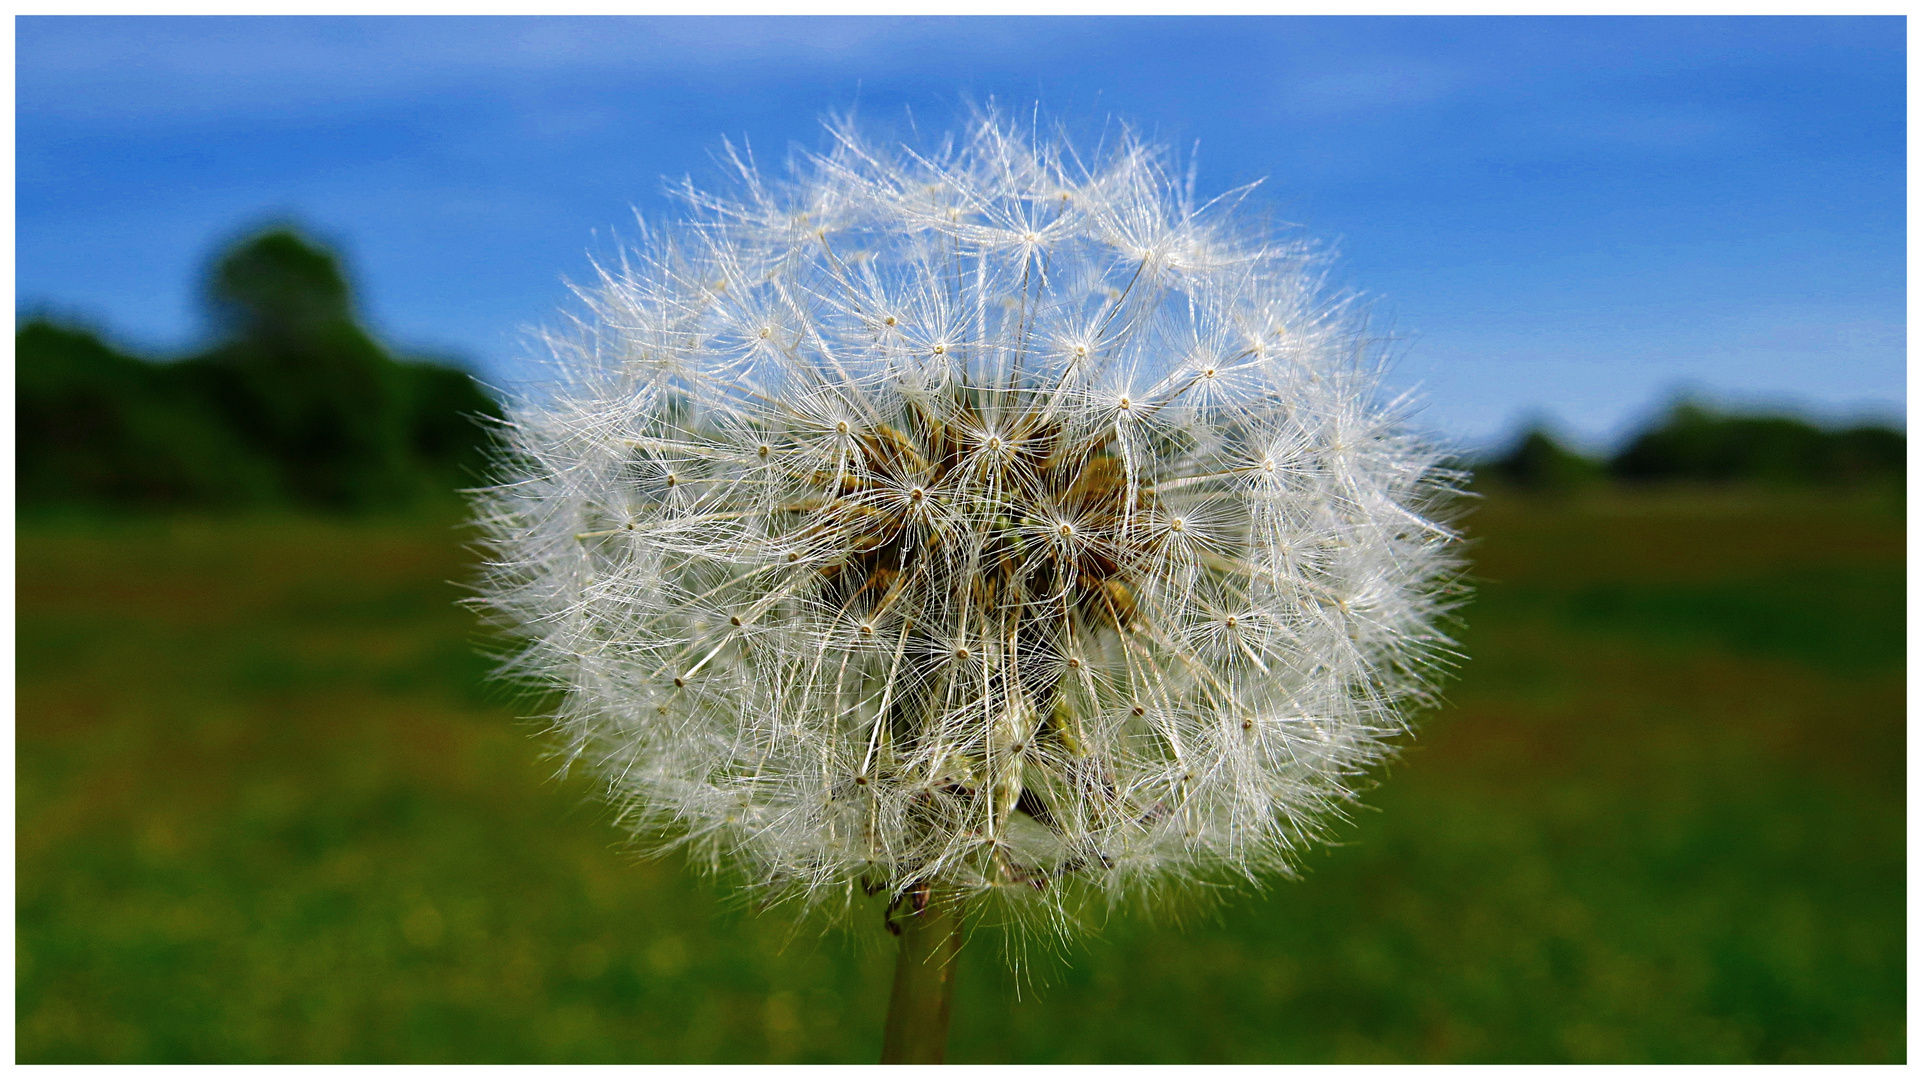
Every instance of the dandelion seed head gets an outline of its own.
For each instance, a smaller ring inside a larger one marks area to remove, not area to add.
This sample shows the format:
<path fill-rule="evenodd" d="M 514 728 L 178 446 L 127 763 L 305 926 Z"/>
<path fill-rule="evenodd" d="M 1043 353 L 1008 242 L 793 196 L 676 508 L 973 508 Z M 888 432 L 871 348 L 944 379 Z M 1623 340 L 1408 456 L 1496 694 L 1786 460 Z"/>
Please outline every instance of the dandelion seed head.
<path fill-rule="evenodd" d="M 1093 157 L 990 112 L 936 149 L 884 146 L 841 124 L 828 151 L 799 157 L 786 178 L 764 176 L 742 158 L 732 191 L 684 190 L 686 219 L 652 232 L 582 295 L 589 311 L 572 335 L 551 338 L 557 378 L 510 406 L 499 482 L 477 496 L 490 557 L 482 602 L 523 643 L 509 667 L 563 692 L 554 728 L 572 763 L 597 775 L 637 836 L 682 846 L 774 895 L 833 910 L 865 884 L 900 897 L 926 885 L 1000 906 L 1018 926 L 1063 933 L 1089 907 L 1197 883 L 1288 875 L 1406 730 L 1451 646 L 1441 627 L 1454 600 L 1455 535 L 1444 521 L 1455 477 L 1377 389 L 1378 357 L 1350 303 L 1323 293 L 1313 248 L 1257 229 L 1229 197 L 1199 206 L 1166 151 L 1127 134 Z"/>

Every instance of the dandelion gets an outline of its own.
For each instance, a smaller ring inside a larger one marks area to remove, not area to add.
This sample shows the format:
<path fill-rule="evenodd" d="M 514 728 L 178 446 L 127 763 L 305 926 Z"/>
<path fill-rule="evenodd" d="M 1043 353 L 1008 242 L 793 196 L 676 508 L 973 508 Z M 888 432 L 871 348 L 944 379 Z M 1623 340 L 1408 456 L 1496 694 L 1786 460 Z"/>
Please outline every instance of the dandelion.
<path fill-rule="evenodd" d="M 733 193 L 682 188 L 687 218 L 653 231 L 583 294 L 588 316 L 552 342 L 559 379 L 510 409 L 501 482 L 478 495 L 491 556 L 484 603 L 525 642 L 510 667 L 565 692 L 554 726 L 569 761 L 592 769 L 639 837 L 663 838 L 803 909 L 851 910 L 860 894 L 884 894 L 903 941 L 888 1054 L 938 1057 L 961 917 L 1065 935 L 1089 909 L 1190 884 L 1286 875 L 1406 727 L 1449 643 L 1436 626 L 1450 604 L 1453 532 L 1440 520 L 1454 478 L 1378 390 L 1378 355 L 1349 306 L 1325 297 L 1313 249 L 1254 228 L 1235 214 L 1245 190 L 1199 205 L 1163 150 L 1127 134 L 1090 159 L 989 112 L 936 149 L 880 146 L 840 123 L 826 152 L 800 156 L 782 181 L 731 150 Z"/>

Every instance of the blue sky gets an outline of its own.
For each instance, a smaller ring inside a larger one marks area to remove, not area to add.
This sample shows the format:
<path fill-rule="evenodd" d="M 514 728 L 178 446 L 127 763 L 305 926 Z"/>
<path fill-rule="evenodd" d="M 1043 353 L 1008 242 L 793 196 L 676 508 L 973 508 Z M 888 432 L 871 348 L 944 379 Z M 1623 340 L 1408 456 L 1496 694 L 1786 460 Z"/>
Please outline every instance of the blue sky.
<path fill-rule="evenodd" d="M 549 321 L 633 216 L 666 212 L 662 177 L 710 176 L 721 137 L 747 138 L 765 162 L 820 141 L 818 118 L 834 109 L 895 123 L 910 109 L 922 128 L 948 126 L 966 99 L 1032 104 L 1078 127 L 1123 118 L 1198 156 L 1200 188 L 1211 192 L 1265 176 L 1265 205 L 1341 252 L 1337 280 L 1372 297 L 1378 322 L 1401 337 L 1394 380 L 1423 388 L 1426 424 L 1462 440 L 1488 443 L 1535 414 L 1598 446 L 1618 437 L 1684 385 L 1725 399 L 1902 418 L 1905 398 L 1905 29 L 1901 19 L 294 19 L 20 18 L 16 24 L 17 306 L 84 317 L 128 345 L 177 352 L 201 340 L 197 277 L 219 244 L 263 220 L 294 219 L 345 252 L 375 328 L 404 347 L 458 356 L 497 383 L 526 377 L 527 328 Z"/>

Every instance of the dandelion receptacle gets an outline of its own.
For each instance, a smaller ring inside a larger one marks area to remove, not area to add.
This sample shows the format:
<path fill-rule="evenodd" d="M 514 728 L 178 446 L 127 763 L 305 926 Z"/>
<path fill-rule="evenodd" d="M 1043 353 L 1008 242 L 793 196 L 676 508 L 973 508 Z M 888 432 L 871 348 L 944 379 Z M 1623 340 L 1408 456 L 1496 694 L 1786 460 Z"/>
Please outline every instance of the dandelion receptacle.
<path fill-rule="evenodd" d="M 1288 871 L 1428 697 L 1453 591 L 1453 533 L 1444 520 L 1454 478 L 1378 387 L 1380 355 L 1351 306 L 1323 290 L 1313 247 L 1257 229 L 1236 211 L 1246 191 L 1200 203 L 1163 150 L 1124 133 L 1090 156 L 987 112 L 961 136 L 929 148 L 885 146 L 835 124 L 830 145 L 775 180 L 730 150 L 738 175 L 729 194 L 684 187 L 685 219 L 650 231 L 583 293 L 587 315 L 553 340 L 555 381 L 510 408 L 499 483 L 477 496 L 492 556 L 484 603 L 525 643 L 510 667 L 565 692 L 553 725 L 570 761 L 594 771 L 639 836 L 686 849 L 805 910 L 852 911 L 882 893 L 908 963 L 935 965 L 939 978 L 903 973 L 894 1007 L 945 993 L 962 922 L 1065 935 L 1092 910 L 1196 882 L 1257 881 Z M 891 1055 L 939 1057 L 940 1032 L 903 1042 Z M 946 1002 L 920 1013 L 945 1026 Z"/>

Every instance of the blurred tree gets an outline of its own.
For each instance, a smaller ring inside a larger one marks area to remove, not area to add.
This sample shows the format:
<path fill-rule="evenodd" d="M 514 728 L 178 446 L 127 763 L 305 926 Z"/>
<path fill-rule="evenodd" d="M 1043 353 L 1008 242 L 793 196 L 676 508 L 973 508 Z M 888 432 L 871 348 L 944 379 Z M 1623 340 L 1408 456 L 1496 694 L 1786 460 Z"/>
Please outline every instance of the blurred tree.
<path fill-rule="evenodd" d="M 1906 434 L 1885 426 L 1858 425 L 1835 432 L 1831 459 L 1833 474 L 1847 482 L 1860 482 L 1880 477 L 1904 478 L 1906 473 Z"/>
<path fill-rule="evenodd" d="M 1602 478 L 1602 464 L 1566 448 L 1540 424 L 1526 429 L 1507 453 L 1484 466 L 1480 471 L 1521 488 L 1539 492 L 1563 492 Z"/>
<path fill-rule="evenodd" d="M 276 227 L 242 241 L 214 262 L 207 284 L 207 304 L 222 340 L 204 355 L 158 365 L 112 351 L 90 333 L 35 320 L 17 331 L 22 503 L 75 501 L 216 504 L 282 499 L 316 507 L 347 509 L 397 505 L 471 481 L 484 468 L 487 433 L 478 418 L 498 415 L 498 406 L 469 375 L 451 366 L 397 361 L 358 324 L 348 283 L 335 256 L 290 228 Z"/>
<path fill-rule="evenodd" d="M 334 257 L 283 228 L 247 240 L 218 260 L 209 279 L 208 304 L 228 339 L 208 354 L 181 363 L 180 372 L 198 383 L 225 414 L 230 425 L 260 454 L 278 463 L 287 495 L 300 502 L 343 508 L 406 501 L 421 478 L 407 467 L 407 386 L 396 364 L 353 319 L 345 280 Z"/>
<path fill-rule="evenodd" d="M 285 227 L 268 231 L 230 250 L 216 262 L 208 284 L 208 303 L 215 316 L 236 337 L 293 344 L 325 328 L 352 323 L 350 292 L 336 258 Z"/>
<path fill-rule="evenodd" d="M 1891 428 L 1864 424 L 1841 431 L 1827 430 L 1792 416 L 1723 414 L 1699 402 L 1684 399 L 1676 403 L 1661 421 L 1636 436 L 1609 464 L 1609 471 L 1619 478 L 1636 481 L 1679 480 L 1714 482 L 1745 480 L 1769 483 L 1826 485 L 1899 480 L 1905 472 L 1906 436 Z"/>
<path fill-rule="evenodd" d="M 275 497 L 279 482 L 271 464 L 252 453 L 205 398 L 190 392 L 169 370 L 114 350 L 90 331 L 35 318 L 22 325 L 16 336 L 16 437 L 17 499 L 22 506 L 102 502 L 142 505 L 251 503 Z"/>
<path fill-rule="evenodd" d="M 478 482 L 490 466 L 489 452 L 493 429 L 490 422 L 500 416 L 500 405 L 470 374 L 454 366 L 424 361 L 413 361 L 399 365 L 405 388 L 406 411 L 405 436 L 411 459 L 437 485 L 465 486 Z"/>

